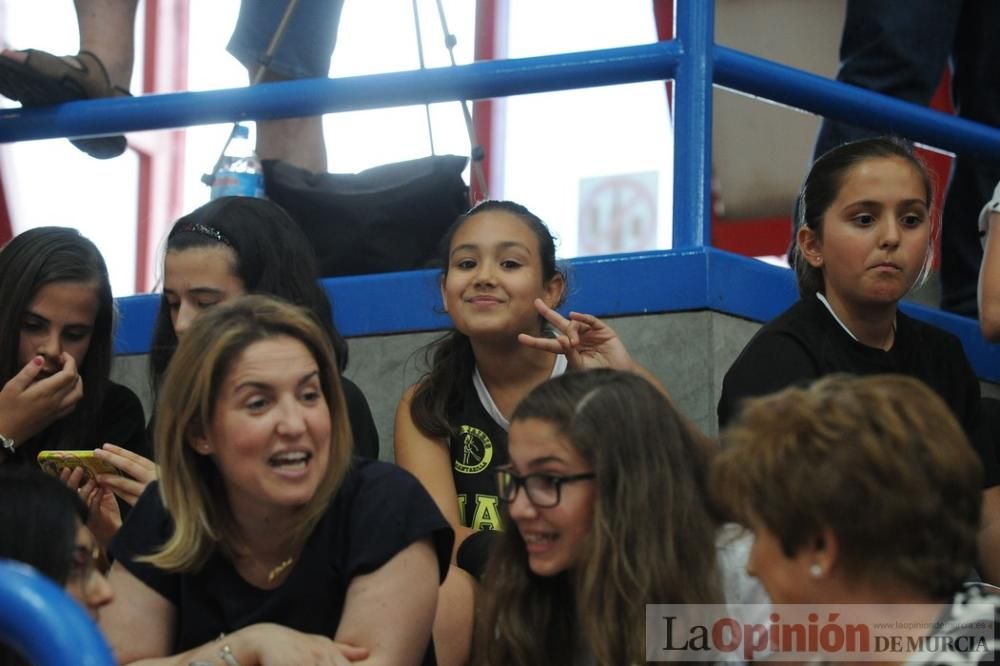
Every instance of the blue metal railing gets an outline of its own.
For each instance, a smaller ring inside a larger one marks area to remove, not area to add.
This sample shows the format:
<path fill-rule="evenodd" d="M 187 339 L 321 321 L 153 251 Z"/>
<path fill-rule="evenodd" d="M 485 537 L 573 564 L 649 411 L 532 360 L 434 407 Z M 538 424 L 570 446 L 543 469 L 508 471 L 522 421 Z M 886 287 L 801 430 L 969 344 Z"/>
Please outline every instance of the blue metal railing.
<path fill-rule="evenodd" d="M 115 662 L 110 648 L 94 623 L 74 600 L 67 596 L 62 589 L 27 565 L 15 561 L 0 560 L 0 641 L 13 647 L 36 666 L 64 666 L 68 664 L 83 666 L 113 666 Z"/>
<path fill-rule="evenodd" d="M 0 111 L 0 143 L 67 136 L 84 136 L 248 120 L 260 120 L 343 111 L 515 95 L 674 78 L 675 126 L 673 246 L 679 248 L 709 245 L 712 84 L 826 116 L 902 135 L 944 150 L 1000 161 L 1000 131 L 830 80 L 714 44 L 714 3 L 710 0 L 676 0 L 677 38 L 652 44 L 539 57 L 473 63 L 468 65 L 334 79 L 299 80 L 226 90 L 85 101 L 29 110 L 12 109 Z"/>
<path fill-rule="evenodd" d="M 936 148 L 1000 162 L 1000 130 L 845 84 L 720 46 L 714 46 L 715 84 L 837 120 L 903 136 Z"/>

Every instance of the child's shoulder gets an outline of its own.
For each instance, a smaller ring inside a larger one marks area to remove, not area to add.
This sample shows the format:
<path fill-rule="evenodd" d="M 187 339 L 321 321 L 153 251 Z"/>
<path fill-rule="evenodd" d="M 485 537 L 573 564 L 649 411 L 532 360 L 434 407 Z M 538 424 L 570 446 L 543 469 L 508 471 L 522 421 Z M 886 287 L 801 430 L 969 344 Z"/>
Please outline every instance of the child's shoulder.
<path fill-rule="evenodd" d="M 826 335 L 829 331 L 831 322 L 835 323 L 818 299 L 802 299 L 794 303 L 783 312 L 761 326 L 748 345 L 771 347 L 797 343 L 803 344 L 808 348 L 813 348 L 816 340 Z"/>

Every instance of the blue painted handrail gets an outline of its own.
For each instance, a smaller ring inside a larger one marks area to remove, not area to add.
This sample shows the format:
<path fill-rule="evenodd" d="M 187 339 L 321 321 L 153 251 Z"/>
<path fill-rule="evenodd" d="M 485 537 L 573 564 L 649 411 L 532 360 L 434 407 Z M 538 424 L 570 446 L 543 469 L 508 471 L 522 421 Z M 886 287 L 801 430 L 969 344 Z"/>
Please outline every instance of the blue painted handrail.
<path fill-rule="evenodd" d="M 714 2 L 710 0 L 676 0 L 676 39 L 651 44 L 538 57 L 481 62 L 462 66 L 344 78 L 299 80 L 219 91 L 165 94 L 77 102 L 30 110 L 0 110 L 0 143 L 65 136 L 84 136 L 247 120 L 255 120 L 465 99 L 478 99 L 674 78 L 675 119 L 673 247 L 677 250 L 709 250 L 712 92 L 713 84 L 803 110 L 905 136 L 934 147 L 1000 162 L 1000 130 L 949 116 L 714 44 Z M 430 304 L 436 291 L 432 274 L 416 273 L 339 279 L 326 282 L 337 306 L 338 323 L 347 335 L 439 328 L 448 321 L 428 308 L 394 308 L 389 313 L 373 311 L 371 303 L 387 302 L 402 293 L 420 294 L 416 302 Z M 687 282 L 693 293 L 679 294 L 658 275 L 639 296 L 640 302 L 613 293 L 600 302 L 599 313 L 617 315 L 656 310 L 655 302 L 667 308 L 708 307 L 762 320 L 769 317 L 775 306 L 794 296 L 789 277 L 767 281 L 777 292 L 740 280 L 724 281 L 705 276 L 698 263 L 697 280 Z M 122 298 L 122 317 L 117 350 L 128 354 L 147 351 L 156 305 L 155 297 Z M 959 334 L 980 376 L 1000 380 L 998 356 L 978 338 L 973 322 L 943 316 L 940 325 Z M 658 271 L 687 255 L 666 252 L 663 262 L 650 260 L 658 253 L 632 257 L 636 270 L 655 264 Z M 752 262 L 726 261 L 726 270 L 737 270 L 748 280 L 761 272 Z M 628 269 L 629 261 L 614 261 L 625 282 L 633 278 L 645 284 L 646 277 Z M 711 284 L 727 284 L 728 296 L 713 291 Z M 717 253 L 702 254 L 702 264 Z"/>
<path fill-rule="evenodd" d="M 1000 130 L 806 72 L 717 45 L 714 49 L 716 84 L 741 92 L 842 121 L 901 136 L 941 149 L 1000 162 Z"/>
<path fill-rule="evenodd" d="M 690 248 L 576 258 L 565 262 L 571 289 L 566 307 L 606 317 L 699 310 L 710 310 L 756 321 L 770 320 L 792 304 L 799 297 L 791 271 L 709 247 Z M 321 280 L 334 305 L 337 329 L 349 337 L 369 336 L 446 329 L 452 324 L 441 308 L 438 271 L 427 270 L 332 278 Z M 983 340 L 975 321 L 943 312 L 906 304 L 907 313 L 951 332 L 960 338 L 978 376 L 986 381 L 1000 382 L 1000 345 L 992 345 Z M 124 355 L 148 353 L 159 295 L 151 294 L 118 299 L 120 316 L 115 351 Z M 574 285 L 586 285 L 578 291 Z"/>
<path fill-rule="evenodd" d="M 673 77 L 680 55 L 679 43 L 666 41 L 653 44 L 519 59 L 484 61 L 466 65 L 351 77 L 292 80 L 224 90 L 143 95 L 138 97 L 90 100 L 34 109 L 5 109 L 0 112 L 0 143 L 48 138 L 85 136 L 250 120 L 257 120 L 468 99 L 477 99 L 668 79 Z"/>
<path fill-rule="evenodd" d="M 85 666 L 114 666 L 115 662 L 110 648 L 96 626 L 76 602 L 66 595 L 62 589 L 27 565 L 15 561 L 0 560 L 0 640 L 12 646 L 37 666 L 63 666 L 70 664 Z"/>
<path fill-rule="evenodd" d="M 675 78 L 674 248 L 709 245 L 712 83 L 807 111 L 901 135 L 950 151 L 1000 162 L 1000 130 L 949 116 L 714 44 L 714 3 L 709 0 L 676 0 L 677 39 L 651 44 L 537 57 L 481 62 L 458 66 L 333 79 L 308 79 L 205 92 L 160 94 L 75 102 L 32 110 L 10 109 L 0 110 L 0 143 L 68 136 L 75 137 L 248 120 L 256 120 L 468 99 L 479 99 Z"/>

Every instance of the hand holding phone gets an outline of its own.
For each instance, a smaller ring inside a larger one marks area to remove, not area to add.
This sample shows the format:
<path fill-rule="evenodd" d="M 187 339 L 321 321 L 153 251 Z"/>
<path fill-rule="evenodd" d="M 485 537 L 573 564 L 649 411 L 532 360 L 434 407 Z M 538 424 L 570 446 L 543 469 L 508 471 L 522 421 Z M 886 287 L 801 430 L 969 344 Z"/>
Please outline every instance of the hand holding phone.
<path fill-rule="evenodd" d="M 122 476 L 122 472 L 112 464 L 96 457 L 93 450 L 46 450 L 39 453 L 37 457 L 38 463 L 44 471 L 58 477 L 63 470 L 70 470 L 82 467 L 89 479 L 96 479 L 98 474 L 109 474 Z"/>
<path fill-rule="evenodd" d="M 115 467 L 119 474 L 114 476 L 105 476 L 98 479 L 103 486 L 108 488 L 129 505 L 134 505 L 149 483 L 158 478 L 158 468 L 152 461 L 138 454 L 118 446 L 106 442 L 101 448 L 95 450 L 95 456 L 100 460 Z"/>
<path fill-rule="evenodd" d="M 98 483 L 98 476 L 103 474 L 105 479 L 110 475 L 117 476 L 123 473 L 109 463 L 96 457 L 93 450 L 47 450 L 39 453 L 37 459 L 42 469 L 55 476 L 68 487 L 77 492 L 90 511 L 87 525 L 103 548 L 107 548 L 122 523 L 121 515 L 117 501 L 112 490 Z"/>

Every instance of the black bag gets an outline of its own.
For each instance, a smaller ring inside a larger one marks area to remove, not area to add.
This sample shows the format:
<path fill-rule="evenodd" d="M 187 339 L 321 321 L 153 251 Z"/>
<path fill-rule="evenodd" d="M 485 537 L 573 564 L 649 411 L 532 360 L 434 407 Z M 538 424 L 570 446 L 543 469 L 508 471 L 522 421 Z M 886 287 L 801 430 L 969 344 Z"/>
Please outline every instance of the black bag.
<path fill-rule="evenodd" d="M 287 210 L 300 226 L 315 248 L 320 274 L 325 277 L 427 268 L 435 259 L 439 243 L 448 227 L 469 208 L 468 187 L 461 176 L 468 158 L 454 155 L 441 155 L 375 167 L 356 174 L 313 173 L 278 160 L 265 160 L 263 164 L 267 196 Z"/>

